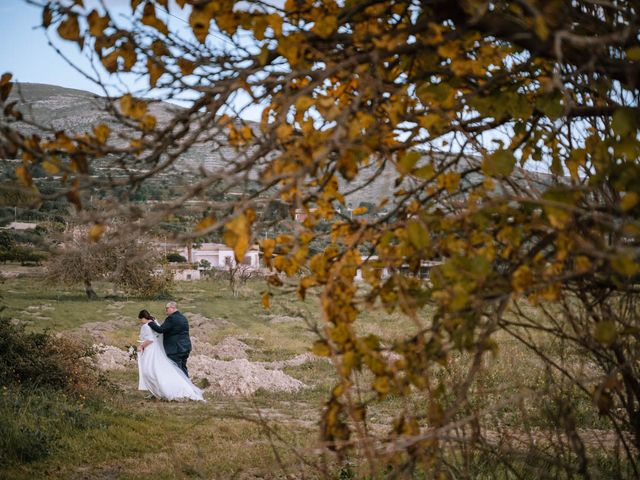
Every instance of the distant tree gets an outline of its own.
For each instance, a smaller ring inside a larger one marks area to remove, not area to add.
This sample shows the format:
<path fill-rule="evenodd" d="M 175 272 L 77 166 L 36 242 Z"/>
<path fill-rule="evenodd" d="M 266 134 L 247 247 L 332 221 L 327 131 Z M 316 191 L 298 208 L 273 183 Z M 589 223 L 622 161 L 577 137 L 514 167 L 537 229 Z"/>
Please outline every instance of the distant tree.
<path fill-rule="evenodd" d="M 162 255 L 156 247 L 146 242 L 122 238 L 111 242 L 98 242 L 85 230 L 71 230 L 67 235 L 58 250 L 54 252 L 46 267 L 45 277 L 52 282 L 68 285 L 83 284 L 88 298 L 93 299 L 98 298 L 92 283 L 101 280 L 113 282 L 117 286 L 123 288 L 126 292 L 147 297 L 152 297 L 166 293 L 172 284 L 172 277 L 161 269 Z"/>
<path fill-rule="evenodd" d="M 246 284 L 248 280 L 256 276 L 256 271 L 251 266 L 240 263 L 233 263 L 228 265 L 226 271 L 226 275 L 229 287 L 234 297 L 238 296 L 240 292 L 240 288 Z"/>
<path fill-rule="evenodd" d="M 174 252 L 170 253 L 166 255 L 166 260 L 170 262 L 177 263 L 186 263 L 187 259 L 183 256 L 178 253 Z"/>
<path fill-rule="evenodd" d="M 201 259 L 198 265 L 199 268 L 203 270 L 210 270 L 212 266 L 210 262 L 209 261 L 205 259 Z"/>

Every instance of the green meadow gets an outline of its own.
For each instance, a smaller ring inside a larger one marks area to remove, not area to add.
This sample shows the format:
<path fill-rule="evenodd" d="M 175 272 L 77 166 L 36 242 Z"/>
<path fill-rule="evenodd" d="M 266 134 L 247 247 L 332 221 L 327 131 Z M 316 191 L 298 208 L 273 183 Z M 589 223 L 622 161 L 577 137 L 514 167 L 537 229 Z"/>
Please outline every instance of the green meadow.
<path fill-rule="evenodd" d="M 81 397 L 40 389 L 37 385 L 5 386 L 0 394 L 1 441 L 0 478 L 24 479 L 39 478 L 81 479 L 266 478 L 386 478 L 384 473 L 371 473 L 354 458 L 339 458 L 321 448 L 319 425 L 323 401 L 327 399 L 336 379 L 331 363 L 321 360 L 283 368 L 283 372 L 307 385 L 295 394 L 262 390 L 248 397 L 226 396 L 205 389 L 206 403 L 174 403 L 145 398 L 145 393 L 137 391 L 137 369 L 133 360 L 126 369 L 103 372 L 100 388 Z M 249 344 L 248 360 L 258 362 L 285 360 L 308 351 L 322 326 L 316 299 L 312 294 L 304 302 L 291 294 L 274 296 L 269 310 L 263 309 L 259 293 L 267 287 L 260 279 L 248 282 L 235 297 L 224 281 L 216 280 L 177 283 L 172 296 L 182 312 L 209 318 L 217 327 L 208 329 L 205 340 L 214 345 L 230 336 Z M 2 287 L 2 316 L 24 326 L 26 332 L 45 332 L 88 345 L 95 341 L 91 333 L 101 325 L 116 321 L 117 328 L 100 330 L 103 343 L 121 348 L 136 343 L 139 327 L 136 314 L 144 307 L 159 317 L 167 299 L 152 301 L 115 295 L 108 284 L 96 284 L 99 300 L 88 300 L 81 289 L 42 283 L 36 276 L 24 274 L 5 278 Z M 469 411 L 479 412 L 488 437 L 514 431 L 521 435 L 543 432 L 554 423 L 551 407 L 525 395 L 513 402 L 506 401 L 515 395 L 544 387 L 546 372 L 540 362 L 512 338 L 498 337 L 499 347 L 494 355 L 487 356 L 469 399 Z M 514 459 L 508 469 L 481 452 L 462 458 L 459 450 L 451 450 L 451 478 L 513 478 L 513 468 L 521 468 L 522 478 L 543 478 L 550 465 L 523 447 L 513 449 Z M 424 396 L 417 395 L 404 399 L 389 397 L 382 401 L 371 401 L 367 415 L 372 433 L 389 431 L 393 416 L 404 409 L 419 414 L 428 410 Z M 364 308 L 357 327 L 362 334 L 372 333 L 391 340 L 415 329 L 411 321 L 399 314 Z M 579 428 L 595 437 L 608 434 L 608 424 L 599 416 L 590 401 L 577 393 L 572 400 Z M 464 354 L 454 355 L 440 374 L 451 385 L 463 380 L 469 360 Z M 606 449 L 594 454 L 605 479 L 612 463 Z M 369 376 L 363 373 L 358 380 L 365 384 Z M 274 322 L 276 316 L 289 321 Z M 549 353 L 557 347 L 549 343 Z"/>

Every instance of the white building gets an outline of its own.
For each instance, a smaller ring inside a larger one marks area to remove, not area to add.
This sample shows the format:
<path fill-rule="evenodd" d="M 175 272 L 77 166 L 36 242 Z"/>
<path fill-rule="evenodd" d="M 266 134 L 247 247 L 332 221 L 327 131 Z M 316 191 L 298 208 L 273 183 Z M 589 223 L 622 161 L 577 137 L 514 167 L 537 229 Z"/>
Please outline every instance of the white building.
<path fill-rule="evenodd" d="M 197 269 L 188 268 L 186 269 L 174 269 L 173 271 L 174 279 L 178 281 L 182 281 L 201 280 L 201 272 Z"/>
<path fill-rule="evenodd" d="M 208 261 L 213 268 L 225 268 L 231 266 L 235 266 L 234 252 L 231 248 L 223 244 L 215 243 L 204 243 L 196 248 L 189 246 L 183 248 L 178 252 L 186 258 L 189 263 L 199 264 L 202 259 Z M 243 264 L 256 269 L 260 268 L 259 249 L 257 245 L 253 245 L 246 253 L 242 263 Z"/>

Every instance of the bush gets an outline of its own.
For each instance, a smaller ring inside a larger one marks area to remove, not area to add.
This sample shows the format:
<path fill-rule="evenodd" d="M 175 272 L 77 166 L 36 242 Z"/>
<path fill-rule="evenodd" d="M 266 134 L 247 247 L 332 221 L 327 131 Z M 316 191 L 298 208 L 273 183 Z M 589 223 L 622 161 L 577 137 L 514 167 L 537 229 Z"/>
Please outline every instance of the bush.
<path fill-rule="evenodd" d="M 66 391 L 71 393 L 82 394 L 91 390 L 96 384 L 97 379 L 87 359 L 91 354 L 91 350 L 76 342 L 65 338 L 55 338 L 47 333 L 26 333 L 23 327 L 12 324 L 8 319 L 0 318 L 0 385 L 6 386 L 15 385 L 26 385 L 35 387 Z"/>
<path fill-rule="evenodd" d="M 177 253 L 173 252 L 166 255 L 166 259 L 168 262 L 177 263 L 186 263 L 187 259 L 183 256 Z"/>
<path fill-rule="evenodd" d="M 26 333 L 23 327 L 14 325 L 6 319 L 0 318 L 0 419 L 0 468 L 14 464 L 27 463 L 45 458 L 62 445 L 64 438 L 76 432 L 90 427 L 91 407 L 84 404 L 88 399 L 97 398 L 102 389 L 102 379 L 96 375 L 86 359 L 91 355 L 91 350 L 72 340 L 54 337 L 47 333 Z"/>

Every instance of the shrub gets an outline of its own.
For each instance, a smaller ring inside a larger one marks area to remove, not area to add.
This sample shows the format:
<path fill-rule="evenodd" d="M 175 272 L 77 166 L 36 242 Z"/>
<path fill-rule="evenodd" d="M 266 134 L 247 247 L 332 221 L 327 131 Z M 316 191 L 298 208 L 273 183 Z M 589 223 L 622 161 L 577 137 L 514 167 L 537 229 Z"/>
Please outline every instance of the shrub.
<path fill-rule="evenodd" d="M 179 263 L 186 263 L 187 259 L 183 256 L 178 253 L 174 252 L 173 252 L 166 255 L 166 259 L 168 262 Z"/>
<path fill-rule="evenodd" d="M 0 468 L 13 464 L 26 463 L 45 458 L 62 445 L 65 437 L 90 426 L 91 407 L 85 404 L 87 399 L 97 398 L 102 390 L 102 378 L 96 375 L 86 359 L 91 355 L 91 350 L 72 340 L 52 336 L 48 333 L 26 333 L 23 327 L 14 325 L 6 319 L 0 317 L 0 419 Z"/>
<path fill-rule="evenodd" d="M 0 385 L 6 386 L 13 385 L 24 385 L 57 390 L 64 390 L 71 393 L 82 394 L 93 389 L 96 383 L 96 376 L 86 360 L 91 354 L 91 350 L 72 340 L 64 338 L 55 338 L 47 333 L 26 333 L 23 327 L 12 324 L 8 319 L 0 318 Z"/>

